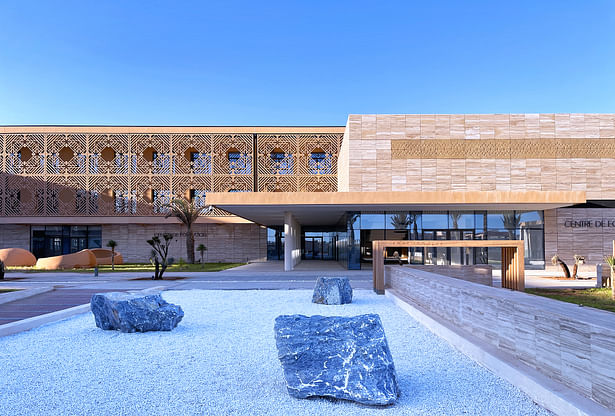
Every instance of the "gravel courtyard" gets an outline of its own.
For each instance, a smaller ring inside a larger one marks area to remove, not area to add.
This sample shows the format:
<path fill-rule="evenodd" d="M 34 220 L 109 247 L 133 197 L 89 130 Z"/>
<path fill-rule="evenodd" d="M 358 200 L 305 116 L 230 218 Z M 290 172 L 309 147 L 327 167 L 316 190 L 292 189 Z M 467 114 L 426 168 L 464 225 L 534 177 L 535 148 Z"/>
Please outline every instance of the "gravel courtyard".
<path fill-rule="evenodd" d="M 516 388 L 474 363 L 424 328 L 386 298 L 365 290 L 355 290 L 353 304 L 337 306 L 311 304 L 311 291 L 213 291 L 194 290 L 164 292 L 163 297 L 170 302 L 180 304 L 185 312 L 185 318 L 173 332 L 134 334 L 98 330 L 90 313 L 81 315 L 34 330 L 0 339 L 0 415 L 15 415 L 356 415 L 550 415 Z M 294 400 L 287 393 L 274 341 L 273 325 L 276 315 L 295 313 L 310 315 L 352 315 L 377 312 L 382 320 L 394 360 L 402 394 L 395 405 L 383 408 L 374 408 L 350 402 L 321 399 Z"/>

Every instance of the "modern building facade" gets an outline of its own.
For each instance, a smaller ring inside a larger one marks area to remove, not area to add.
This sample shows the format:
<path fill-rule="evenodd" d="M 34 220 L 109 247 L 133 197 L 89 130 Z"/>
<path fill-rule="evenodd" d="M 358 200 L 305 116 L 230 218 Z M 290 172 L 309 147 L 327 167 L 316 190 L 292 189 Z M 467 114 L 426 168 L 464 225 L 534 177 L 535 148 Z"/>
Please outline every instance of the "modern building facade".
<path fill-rule="evenodd" d="M 177 221 L 165 218 L 164 203 L 177 196 L 216 206 L 216 210 L 196 224 L 196 243 L 208 246 L 205 261 L 261 261 L 284 260 L 288 271 L 303 259 L 336 260 L 351 270 L 371 266 L 371 241 L 383 239 L 408 240 L 408 247 L 397 249 L 404 260 L 415 264 L 500 264 L 499 249 L 412 248 L 411 240 L 465 240 L 524 239 L 526 268 L 550 268 L 553 254 L 571 263 L 575 254 L 585 256 L 587 270 L 611 253 L 615 230 L 615 114 L 499 114 L 491 115 L 349 115 L 346 127 L 190 127 L 0 126 L 0 247 L 21 247 L 31 250 L 38 258 L 104 245 L 113 238 L 126 262 L 146 262 L 150 251 L 145 241 L 157 233 L 170 232 L 181 238 L 182 228 Z M 173 256 L 187 258 L 182 240 L 172 245 Z"/>

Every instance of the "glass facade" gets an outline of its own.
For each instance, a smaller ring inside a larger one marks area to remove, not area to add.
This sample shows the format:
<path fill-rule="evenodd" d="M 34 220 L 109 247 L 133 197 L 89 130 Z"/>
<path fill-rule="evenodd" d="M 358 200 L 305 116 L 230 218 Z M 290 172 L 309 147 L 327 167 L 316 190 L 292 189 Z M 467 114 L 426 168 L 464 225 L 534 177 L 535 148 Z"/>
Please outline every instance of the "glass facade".
<path fill-rule="evenodd" d="M 386 212 L 347 212 L 344 221 L 334 229 L 325 231 L 311 230 L 302 232 L 302 259 L 336 260 L 347 269 L 359 269 L 372 264 L 372 240 L 409 240 L 408 247 L 390 248 L 386 254 L 388 259 L 392 260 L 396 250 L 404 262 L 414 264 L 457 265 L 486 264 L 501 267 L 501 248 L 412 247 L 411 240 L 503 240 L 520 239 L 524 241 L 526 269 L 543 269 L 545 264 L 544 253 L 544 224 L 542 211 L 432 211 L 428 212 L 412 211 L 388 211 Z M 283 259 L 283 228 L 274 229 L 269 229 L 268 238 L 268 259 Z"/>
<path fill-rule="evenodd" d="M 46 226 L 31 225 L 31 252 L 38 258 L 74 253 L 87 248 L 102 248 L 102 231 L 101 226 L 72 226 L 68 225 Z"/>

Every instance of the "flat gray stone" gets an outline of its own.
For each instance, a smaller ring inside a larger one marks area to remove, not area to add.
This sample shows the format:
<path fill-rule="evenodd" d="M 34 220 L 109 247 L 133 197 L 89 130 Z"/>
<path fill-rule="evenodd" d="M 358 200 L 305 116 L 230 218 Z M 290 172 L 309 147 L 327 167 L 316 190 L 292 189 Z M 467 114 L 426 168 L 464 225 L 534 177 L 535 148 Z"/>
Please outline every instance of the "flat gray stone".
<path fill-rule="evenodd" d="M 388 405 L 395 402 L 399 394 L 397 379 L 393 361 L 379 316 L 375 314 L 367 314 L 351 317 L 336 317 L 293 315 L 284 315 L 276 317 L 274 329 L 279 358 L 283 368 L 288 391 L 291 396 L 298 398 L 321 396 L 354 401 L 370 405 Z"/>
<path fill-rule="evenodd" d="M 169 331 L 176 327 L 183 317 L 184 313 L 180 306 L 168 303 L 158 294 L 137 294 L 121 292 L 111 292 L 107 293 L 94 294 L 91 299 L 90 306 L 95 318 L 96 326 L 105 330 L 118 330 L 126 332 Z"/>
<path fill-rule="evenodd" d="M 337 305 L 351 303 L 353 293 L 348 277 L 319 277 L 316 283 L 313 294 L 312 302 L 315 303 L 330 305 Z"/>

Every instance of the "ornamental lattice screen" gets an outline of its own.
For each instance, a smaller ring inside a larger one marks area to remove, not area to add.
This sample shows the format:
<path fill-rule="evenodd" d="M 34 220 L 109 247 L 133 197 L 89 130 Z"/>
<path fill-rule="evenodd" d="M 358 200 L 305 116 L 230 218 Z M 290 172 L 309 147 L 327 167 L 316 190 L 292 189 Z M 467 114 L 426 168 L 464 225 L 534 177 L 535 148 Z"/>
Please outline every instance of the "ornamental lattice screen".
<path fill-rule="evenodd" d="M 174 197 L 191 197 L 209 192 L 269 192 L 314 191 L 333 192 L 337 191 L 337 158 L 343 134 L 217 134 L 213 133 L 201 134 L 61 134 L 0 134 L 0 216 L 138 216 L 165 215 L 160 206 Z M 223 211 L 215 211 L 210 215 L 229 215 Z"/>

